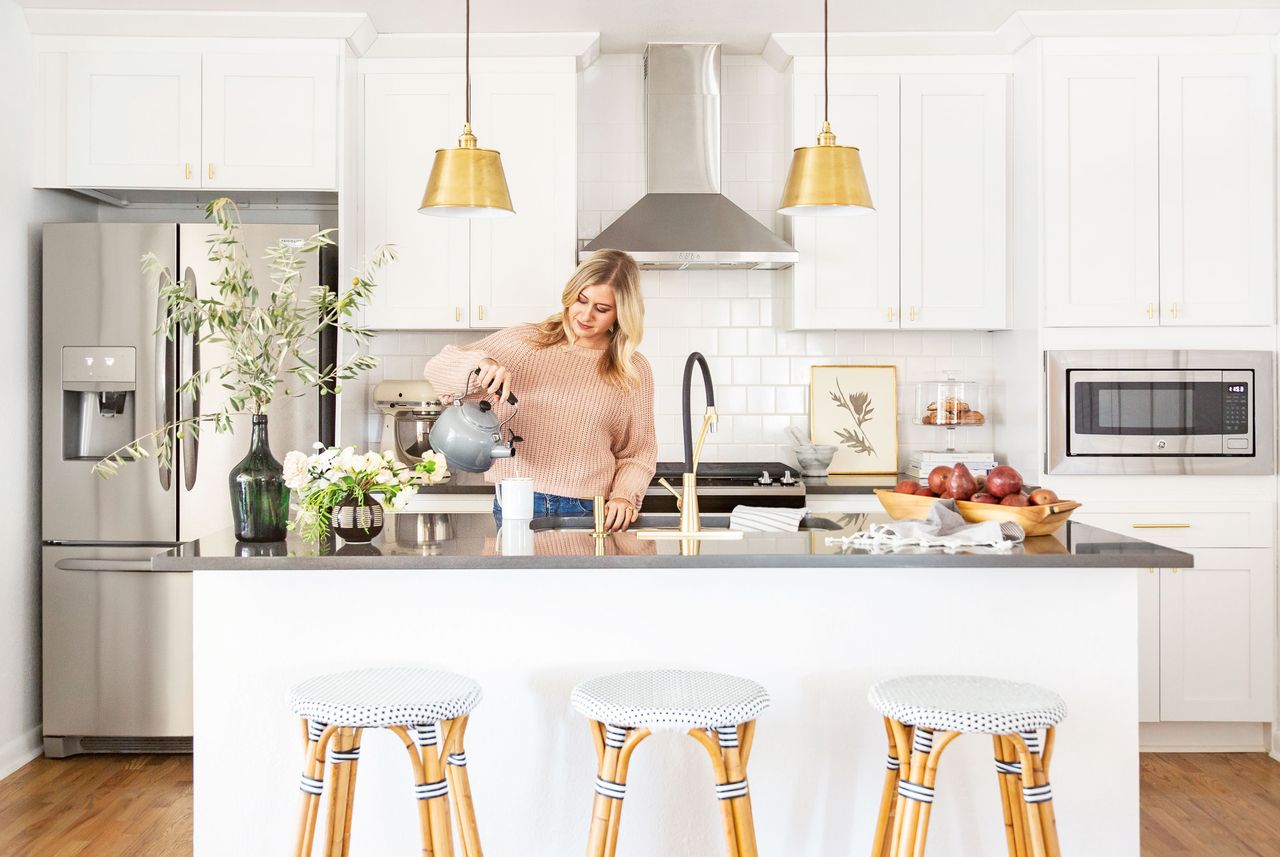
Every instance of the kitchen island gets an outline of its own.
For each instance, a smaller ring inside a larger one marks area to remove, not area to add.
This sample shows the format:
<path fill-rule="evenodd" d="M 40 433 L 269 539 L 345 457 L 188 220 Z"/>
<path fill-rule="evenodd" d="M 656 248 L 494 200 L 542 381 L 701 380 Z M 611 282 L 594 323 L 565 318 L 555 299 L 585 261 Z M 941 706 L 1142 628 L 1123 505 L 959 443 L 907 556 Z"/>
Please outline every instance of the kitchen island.
<path fill-rule="evenodd" d="M 195 767 L 195 855 L 290 853 L 295 831 L 301 752 L 297 723 L 287 706 L 288 688 L 313 674 L 365 666 L 416 664 L 466 673 L 485 689 L 467 732 L 472 787 L 486 853 L 566 856 L 584 851 L 596 765 L 586 723 L 568 707 L 569 690 L 582 679 L 610 671 L 667 666 L 738 673 L 766 685 L 774 702 L 759 722 L 750 775 L 760 853 L 799 857 L 869 851 L 884 769 L 884 729 L 865 696 L 874 681 L 906 673 L 980 673 L 1040 683 L 1063 695 L 1070 711 L 1058 734 L 1052 782 L 1063 849 L 1075 854 L 1138 855 L 1137 569 L 1192 566 L 1190 555 L 1075 523 L 1009 551 L 870 553 L 826 541 L 884 518 L 863 515 L 827 516 L 838 530 L 746 535 L 739 541 L 699 541 L 696 556 L 676 542 L 612 535 L 603 545 L 582 529 L 498 535 L 489 515 L 435 517 L 401 516 L 370 546 L 348 545 L 334 553 L 291 542 L 275 546 L 237 545 L 229 534 L 196 542 L 153 560 L 157 569 L 194 571 Z M 723 850 L 711 776 L 702 750 L 682 735 L 657 735 L 633 757 L 619 853 L 714 856 Z M 1005 847 L 990 741 L 973 735 L 955 743 L 941 766 L 929 840 L 930 855 L 990 855 Z M 417 853 L 417 817 L 405 753 L 391 734 L 369 729 L 363 742 L 351 848 L 352 857 Z"/>

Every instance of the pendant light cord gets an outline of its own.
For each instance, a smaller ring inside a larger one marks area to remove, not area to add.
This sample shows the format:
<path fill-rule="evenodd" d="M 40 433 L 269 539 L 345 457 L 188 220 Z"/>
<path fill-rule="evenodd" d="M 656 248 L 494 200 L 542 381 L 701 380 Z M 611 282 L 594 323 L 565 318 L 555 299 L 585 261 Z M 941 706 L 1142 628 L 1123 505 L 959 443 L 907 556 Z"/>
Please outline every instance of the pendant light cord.
<path fill-rule="evenodd" d="M 470 54 L 469 47 L 470 25 L 470 0 L 466 0 L 465 29 L 466 27 L 465 40 L 465 67 L 466 89 L 466 122 L 469 126 L 471 117 L 470 110 L 470 103 L 471 87 L 469 62 Z"/>
<path fill-rule="evenodd" d="M 829 5 L 828 0 L 824 0 L 824 123 L 829 122 L 829 83 L 828 79 L 829 71 L 828 44 L 829 33 L 828 20 L 828 11 Z"/>

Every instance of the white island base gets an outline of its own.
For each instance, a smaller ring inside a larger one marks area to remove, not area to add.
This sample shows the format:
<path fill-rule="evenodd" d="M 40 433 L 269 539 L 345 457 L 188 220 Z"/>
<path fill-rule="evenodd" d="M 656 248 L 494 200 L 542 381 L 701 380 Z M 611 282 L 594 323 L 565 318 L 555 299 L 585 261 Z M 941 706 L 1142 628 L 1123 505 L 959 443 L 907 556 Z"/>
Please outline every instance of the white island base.
<path fill-rule="evenodd" d="M 1050 775 L 1063 852 L 1094 857 L 1137 857 L 1139 830 L 1135 571 L 1131 568 L 901 568 L 495 569 L 199 570 L 195 571 L 195 857 L 293 854 L 302 763 L 299 724 L 287 707 L 288 688 L 313 674 L 367 666 L 420 664 L 468 674 L 485 692 L 466 732 L 469 769 L 484 852 L 489 857 L 562 857 L 584 853 L 596 770 L 587 724 L 568 704 L 570 689 L 583 678 L 612 671 L 666 666 L 737 673 L 764 684 L 773 704 L 759 720 L 749 773 L 760 853 L 769 857 L 826 857 L 869 853 L 883 779 L 886 747 L 882 721 L 865 697 L 876 680 L 907 673 L 976 673 L 1039 683 L 1063 695 L 1070 711 L 1059 731 Z M 632 761 L 618 847 L 620 857 L 724 854 L 707 753 L 683 734 L 659 734 L 641 744 Z M 991 739 L 974 734 L 955 741 L 941 761 L 928 843 L 930 856 L 1004 854 L 1006 847 Z M 365 730 L 354 807 L 351 857 L 419 854 L 418 822 L 407 755 L 393 735 Z"/>

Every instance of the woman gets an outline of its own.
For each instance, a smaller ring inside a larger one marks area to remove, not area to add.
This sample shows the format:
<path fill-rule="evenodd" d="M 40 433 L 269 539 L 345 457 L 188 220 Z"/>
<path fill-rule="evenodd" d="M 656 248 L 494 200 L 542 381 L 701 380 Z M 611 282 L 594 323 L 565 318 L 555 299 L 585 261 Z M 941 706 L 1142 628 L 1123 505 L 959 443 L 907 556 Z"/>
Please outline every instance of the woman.
<path fill-rule="evenodd" d="M 636 349 L 642 339 L 644 310 L 637 265 L 627 253 L 602 249 L 580 264 L 562 292 L 562 310 L 539 324 L 519 325 L 496 332 L 465 347 L 447 346 L 426 365 L 425 375 L 441 394 L 467 389 L 469 373 L 479 368 L 478 387 L 497 397 L 499 411 L 509 391 L 518 395 L 519 411 L 508 427 L 525 440 L 517 444 L 515 459 L 498 459 L 485 476 L 490 483 L 515 475 L 533 478 L 535 491 L 534 516 L 591 516 L 594 496 L 605 497 L 605 526 L 611 531 L 626 530 L 635 519 L 655 470 L 657 447 L 654 425 L 653 382 L 650 364 Z M 501 507 L 495 498 L 493 515 L 501 527 Z"/>

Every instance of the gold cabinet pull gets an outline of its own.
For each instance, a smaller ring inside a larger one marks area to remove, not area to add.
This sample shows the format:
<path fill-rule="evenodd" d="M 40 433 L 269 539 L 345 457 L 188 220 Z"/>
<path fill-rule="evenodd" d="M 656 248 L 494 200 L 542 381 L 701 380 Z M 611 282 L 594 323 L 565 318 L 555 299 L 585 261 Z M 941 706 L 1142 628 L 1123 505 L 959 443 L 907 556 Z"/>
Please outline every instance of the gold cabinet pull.
<path fill-rule="evenodd" d="M 1170 308 L 1170 313 L 1172 318 L 1178 318 L 1178 305 L 1175 301 Z"/>
<path fill-rule="evenodd" d="M 215 179 L 215 171 L 213 163 L 209 161 L 208 166 L 208 179 Z"/>
<path fill-rule="evenodd" d="M 916 308 L 912 305 L 909 310 L 909 314 L 910 321 L 916 321 Z"/>
<path fill-rule="evenodd" d="M 1133 523 L 1130 528 L 1141 529 L 1182 529 L 1191 527 L 1191 523 L 1153 523 L 1147 524 Z"/>
<path fill-rule="evenodd" d="M 1176 574 L 1180 572 L 1180 568 L 1173 568 L 1172 571 L 1175 575 Z"/>
<path fill-rule="evenodd" d="M 191 179 L 192 175 L 192 167 L 190 162 L 185 162 L 184 173 L 185 179 Z"/>
<path fill-rule="evenodd" d="M 1148 303 L 1146 312 L 1149 319 L 1154 319 L 1154 303 Z"/>
<path fill-rule="evenodd" d="M 455 306 L 455 322 L 461 322 L 462 319 L 461 314 L 461 306 Z"/>
<path fill-rule="evenodd" d="M 1156 570 L 1155 568 L 1148 568 L 1148 573 L 1150 574 L 1154 574 Z"/>
<path fill-rule="evenodd" d="M 891 306 L 887 310 L 887 321 L 893 321 L 894 317 L 894 310 Z"/>
<path fill-rule="evenodd" d="M 478 316 L 479 320 L 484 321 L 484 309 L 483 305 L 478 305 Z"/>

